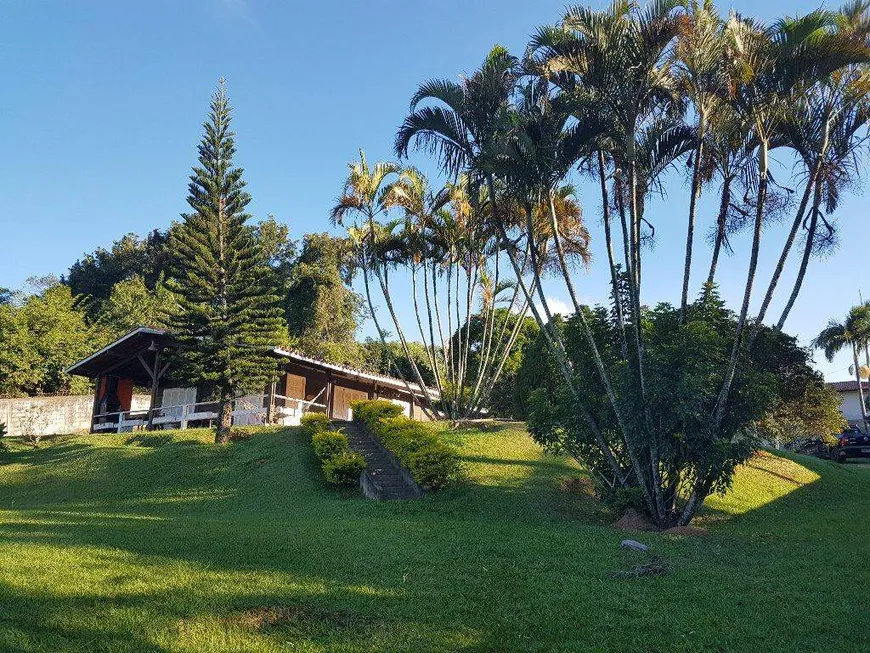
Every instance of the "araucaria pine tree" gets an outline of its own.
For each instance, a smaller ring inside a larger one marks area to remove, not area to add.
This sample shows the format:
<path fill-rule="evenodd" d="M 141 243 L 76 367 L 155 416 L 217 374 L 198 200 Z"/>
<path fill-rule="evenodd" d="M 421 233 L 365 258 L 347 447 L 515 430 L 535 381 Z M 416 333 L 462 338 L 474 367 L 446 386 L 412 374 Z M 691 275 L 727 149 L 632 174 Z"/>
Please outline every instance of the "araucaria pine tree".
<path fill-rule="evenodd" d="M 220 406 L 215 442 L 225 442 L 229 439 L 233 400 L 248 393 L 261 391 L 276 372 L 275 360 L 269 356 L 269 347 L 277 343 L 282 325 L 277 308 L 277 298 L 270 287 L 268 270 L 251 228 L 245 224 L 252 217 L 244 211 L 252 197 L 244 190 L 243 169 L 233 167 L 234 133 L 230 131 L 231 111 L 223 79 L 212 100 L 208 119 L 204 124 L 204 135 L 198 148 L 199 162 L 190 178 L 188 202 L 193 211 L 184 215 L 181 228 L 172 230 L 170 243 L 174 260 L 173 289 L 177 298 L 177 310 L 171 321 L 180 344 L 180 373 L 191 382 L 208 384 Z"/>

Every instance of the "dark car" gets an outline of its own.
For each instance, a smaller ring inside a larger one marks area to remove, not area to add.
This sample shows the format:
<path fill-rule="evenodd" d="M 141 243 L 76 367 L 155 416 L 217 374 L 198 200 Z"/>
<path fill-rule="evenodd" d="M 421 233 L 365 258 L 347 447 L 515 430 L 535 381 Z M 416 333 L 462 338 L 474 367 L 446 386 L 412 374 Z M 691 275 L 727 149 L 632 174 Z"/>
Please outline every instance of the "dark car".
<path fill-rule="evenodd" d="M 865 434 L 856 428 L 852 428 L 845 431 L 839 436 L 837 444 L 832 450 L 831 457 L 841 464 L 850 458 L 870 458 L 870 435 Z"/>

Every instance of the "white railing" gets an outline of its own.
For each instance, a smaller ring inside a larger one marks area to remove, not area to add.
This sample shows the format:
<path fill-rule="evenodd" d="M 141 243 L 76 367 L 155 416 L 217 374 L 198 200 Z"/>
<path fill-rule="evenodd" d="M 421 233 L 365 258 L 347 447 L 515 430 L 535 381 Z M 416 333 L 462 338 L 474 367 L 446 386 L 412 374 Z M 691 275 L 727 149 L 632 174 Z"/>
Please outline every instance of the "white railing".
<path fill-rule="evenodd" d="M 150 417 L 152 426 L 178 425 L 179 429 L 187 429 L 189 422 L 216 420 L 219 416 L 219 403 L 215 401 L 202 402 L 162 406 L 147 410 L 101 413 L 93 416 L 93 431 L 98 432 L 114 431 L 118 433 L 146 426 Z M 274 415 L 281 419 L 288 419 L 293 423 L 307 412 L 326 410 L 326 405 L 317 402 L 324 390 L 311 400 L 306 400 L 275 394 L 274 399 L 282 403 L 273 405 Z M 253 416 L 258 423 L 265 423 L 268 409 L 262 405 L 268 399 L 268 395 L 253 395 L 233 400 L 232 415 L 234 419 Z"/>

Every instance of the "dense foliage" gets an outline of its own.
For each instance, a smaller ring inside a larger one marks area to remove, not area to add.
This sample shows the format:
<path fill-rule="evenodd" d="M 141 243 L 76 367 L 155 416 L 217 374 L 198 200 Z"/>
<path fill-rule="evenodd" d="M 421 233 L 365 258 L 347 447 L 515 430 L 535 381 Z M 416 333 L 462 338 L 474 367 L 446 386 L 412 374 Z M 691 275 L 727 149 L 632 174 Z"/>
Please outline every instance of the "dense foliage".
<path fill-rule="evenodd" d="M 728 411 L 718 432 L 712 429 L 709 420 L 725 371 L 738 321 L 713 292 L 707 292 L 684 310 L 663 303 L 644 313 L 644 336 L 649 388 L 647 408 L 658 420 L 656 447 L 662 478 L 665 506 L 672 505 L 701 477 L 711 493 L 728 489 L 736 465 L 745 461 L 757 447 L 760 435 L 769 441 L 786 441 L 811 434 L 831 436 L 843 426 L 836 393 L 827 389 L 821 376 L 810 367 L 808 351 L 797 346 L 794 338 L 767 327 L 760 329 L 755 347 L 742 358 Z M 568 357 L 585 405 L 589 407 L 589 421 L 576 420 L 576 401 L 564 382 L 531 390 L 527 400 L 529 430 L 537 441 L 550 450 L 569 453 L 585 461 L 597 480 L 598 492 L 608 500 L 623 500 L 626 488 L 608 478 L 609 466 L 599 450 L 590 422 L 597 424 L 618 456 L 628 456 L 619 442 L 619 425 L 609 403 L 608 392 L 596 374 L 595 361 L 586 343 L 579 317 L 571 317 L 563 327 Z M 618 325 L 611 310 L 583 308 L 601 357 L 612 371 L 612 389 L 621 403 L 632 396 L 631 369 L 619 365 Z M 632 493 L 644 506 L 639 487 Z M 624 457 L 619 463 L 627 466 L 631 463 Z"/>
<path fill-rule="evenodd" d="M 31 294 L 20 296 L 17 300 L 0 304 L 0 395 L 12 396 L 44 394 L 75 394 L 87 391 L 89 385 L 85 379 L 69 376 L 64 370 L 93 351 L 95 339 L 99 338 L 99 331 L 87 323 L 84 312 L 77 306 L 69 287 L 48 280 L 46 284 L 39 284 Z"/>
<path fill-rule="evenodd" d="M 400 407 L 386 400 L 352 402 L 354 419 L 365 424 L 387 449 L 392 452 L 420 486 L 436 491 L 453 483 L 459 478 L 460 466 L 457 452 L 442 441 L 440 437 L 429 427 L 424 424 L 405 417 Z"/>

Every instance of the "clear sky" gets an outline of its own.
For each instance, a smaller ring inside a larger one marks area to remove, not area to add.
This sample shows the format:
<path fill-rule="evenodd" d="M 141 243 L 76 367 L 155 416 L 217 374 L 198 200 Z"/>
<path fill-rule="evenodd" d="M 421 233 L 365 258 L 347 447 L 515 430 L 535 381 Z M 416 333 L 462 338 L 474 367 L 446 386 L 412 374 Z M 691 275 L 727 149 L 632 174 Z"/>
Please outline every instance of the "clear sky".
<path fill-rule="evenodd" d="M 5 0 L 0 5 L 0 68 L 3 72 L 0 119 L 0 286 L 17 287 L 31 274 L 63 274 L 78 257 L 127 233 L 165 227 L 185 209 L 186 184 L 209 99 L 221 75 L 226 77 L 235 113 L 239 165 L 245 168 L 255 217 L 271 214 L 290 224 L 293 235 L 329 229 L 327 213 L 341 186 L 346 164 L 362 146 L 372 160 L 391 157 L 392 140 L 418 82 L 431 77 L 452 77 L 475 68 L 495 42 L 521 55 L 529 34 L 539 24 L 557 21 L 565 5 L 563 1 L 443 0 L 436 2 L 328 0 L 301 3 L 272 0 L 188 0 L 44 2 Z M 867 259 L 868 197 L 852 194 L 838 213 L 841 243 L 833 258 L 814 262 L 798 305 L 786 327 L 806 342 L 833 316 L 843 315 L 861 291 L 870 299 L 870 285 L 861 271 Z M 679 299 L 686 193 L 674 192 L 649 208 L 659 233 L 656 249 L 647 255 L 645 302 Z M 807 0 L 736 0 L 719 5 L 766 19 L 809 10 L 818 4 Z M 725 262 L 720 278 L 723 294 L 734 306 L 745 280 L 746 256 L 738 255 Z M 606 299 L 604 255 L 595 247 L 598 258 L 579 284 L 587 300 Z M 772 268 L 782 229 L 767 232 L 762 274 Z M 816 360 L 829 379 L 847 378 L 847 356 L 828 364 L 818 355 Z M 587 214 L 594 236 L 600 236 L 597 204 L 589 196 Z M 707 198 L 701 205 L 702 232 L 716 210 Z M 709 250 L 699 238 L 698 271 L 708 265 Z M 553 299 L 564 302 L 568 295 L 553 287 Z M 686 182 L 674 174 L 673 189 Z"/>

